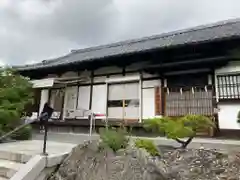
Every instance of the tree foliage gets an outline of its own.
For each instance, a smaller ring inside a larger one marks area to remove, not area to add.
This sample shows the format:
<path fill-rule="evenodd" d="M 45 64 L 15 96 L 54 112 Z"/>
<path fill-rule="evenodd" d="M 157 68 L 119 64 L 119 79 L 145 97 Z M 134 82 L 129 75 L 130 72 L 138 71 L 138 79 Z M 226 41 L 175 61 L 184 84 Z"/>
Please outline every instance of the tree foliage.
<path fill-rule="evenodd" d="M 202 129 L 206 129 L 210 127 L 213 127 L 214 125 L 213 121 L 209 118 L 205 116 L 199 115 L 186 115 L 186 116 L 178 118 L 168 118 L 170 117 L 155 118 L 144 121 L 144 127 L 148 130 L 150 130 L 159 133 L 164 133 L 167 138 L 173 139 L 182 144 L 182 148 L 186 148 L 188 144 L 192 141 L 192 139 L 196 136 L 197 130 Z M 183 138 L 188 138 L 187 141 L 180 140 Z"/>
<path fill-rule="evenodd" d="M 25 108 L 28 104 L 33 102 L 32 84 L 30 83 L 28 79 L 18 74 L 17 72 L 10 68 L 1 68 L 0 71 L 0 124 L 1 130 L 5 132 L 10 130 L 20 123 L 20 119 L 23 114 Z"/>

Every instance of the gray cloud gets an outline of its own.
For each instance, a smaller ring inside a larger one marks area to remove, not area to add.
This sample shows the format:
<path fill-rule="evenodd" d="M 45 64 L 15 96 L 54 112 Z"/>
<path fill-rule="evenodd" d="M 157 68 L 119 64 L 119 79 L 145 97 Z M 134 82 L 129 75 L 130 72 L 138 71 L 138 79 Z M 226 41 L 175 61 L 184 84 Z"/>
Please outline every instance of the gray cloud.
<path fill-rule="evenodd" d="M 59 56 L 69 52 L 72 49 L 80 48 L 133 38 L 151 35 L 206 23 L 233 18 L 240 17 L 240 2 L 237 0 L 181 0 L 183 1 L 175 0 L 111 0 L 57 0 L 0 0 L 0 61 L 9 64 L 22 64 L 27 62 L 38 61 Z"/>

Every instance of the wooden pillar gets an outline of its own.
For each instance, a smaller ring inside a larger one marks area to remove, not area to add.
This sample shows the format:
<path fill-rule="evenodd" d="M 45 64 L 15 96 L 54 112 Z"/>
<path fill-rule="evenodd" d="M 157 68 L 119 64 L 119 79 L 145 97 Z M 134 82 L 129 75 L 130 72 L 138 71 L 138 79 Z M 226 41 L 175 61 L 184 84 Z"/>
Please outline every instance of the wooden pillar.
<path fill-rule="evenodd" d="M 218 108 L 217 105 L 217 94 L 216 87 L 217 89 L 216 85 L 215 72 L 213 68 L 212 71 L 211 76 L 212 84 L 211 82 L 212 88 L 212 95 L 213 101 L 212 99 L 213 103 L 213 111 L 214 111 Z M 213 133 L 209 135 L 214 136 L 220 134 L 219 121 L 218 116 L 218 112 L 213 112 L 214 123 L 216 124 L 216 128 L 215 128 L 214 132 L 211 132 Z"/>
<path fill-rule="evenodd" d="M 155 116 L 157 116 L 162 115 L 161 108 L 161 103 L 162 105 L 161 101 L 162 97 L 161 99 L 161 87 L 157 86 L 159 87 L 155 87 Z"/>
<path fill-rule="evenodd" d="M 164 116 L 165 116 L 165 87 L 164 78 L 161 78 L 161 115 Z"/>

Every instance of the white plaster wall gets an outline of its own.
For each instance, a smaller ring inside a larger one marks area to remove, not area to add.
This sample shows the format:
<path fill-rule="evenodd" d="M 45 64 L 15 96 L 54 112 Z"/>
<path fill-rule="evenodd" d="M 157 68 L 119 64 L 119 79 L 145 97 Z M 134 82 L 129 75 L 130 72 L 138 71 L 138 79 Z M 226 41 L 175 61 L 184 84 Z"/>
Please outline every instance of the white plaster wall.
<path fill-rule="evenodd" d="M 94 81 L 93 79 L 94 83 L 104 82 L 103 83 L 105 82 L 107 77 L 105 76 L 100 76 L 98 77 L 94 77 Z"/>
<path fill-rule="evenodd" d="M 112 75 L 108 78 L 106 80 L 107 83 L 112 83 L 121 82 L 121 83 L 134 81 L 138 81 L 140 80 L 140 76 L 139 73 L 131 73 L 127 74 L 125 76 L 121 75 Z"/>
<path fill-rule="evenodd" d="M 92 111 L 96 113 L 105 114 L 106 114 L 106 109 L 107 93 L 107 86 L 105 85 L 95 85 L 93 86 L 92 103 Z"/>
<path fill-rule="evenodd" d="M 218 105 L 219 113 L 218 111 L 219 125 L 220 129 L 240 129 L 240 126 L 238 122 L 237 124 L 237 116 L 238 112 L 240 109 L 240 103 L 230 102 L 226 103 L 219 101 L 218 97 L 219 97 L 218 93 L 218 88 L 216 88 L 216 99 L 218 103 Z M 221 75 L 239 73 L 240 71 L 240 61 L 237 61 L 233 62 L 229 62 L 226 66 L 216 69 L 215 70 L 215 87 L 217 87 L 217 75 Z"/>
<path fill-rule="evenodd" d="M 149 80 L 147 81 L 143 81 L 143 88 L 153 88 L 161 85 L 161 81 L 159 80 Z"/>
<path fill-rule="evenodd" d="M 71 87 L 67 87 L 65 91 L 64 105 L 64 109 L 63 116 L 65 118 L 67 118 L 67 113 L 69 113 L 68 119 L 69 118 L 74 118 L 76 109 L 77 97 L 77 88 L 78 90 L 77 86 L 73 86 Z"/>
<path fill-rule="evenodd" d="M 220 103 L 218 104 L 219 112 L 219 125 L 220 129 L 240 129 L 240 124 L 238 123 L 237 122 L 237 116 L 238 112 L 240 109 L 240 103 Z"/>
<path fill-rule="evenodd" d="M 143 119 L 146 119 L 151 118 L 155 116 L 155 87 L 161 86 L 161 81 L 159 80 L 146 80 L 148 81 L 143 81 L 142 92 L 143 99 L 142 100 L 143 104 L 142 105 L 142 115 Z"/>
<path fill-rule="evenodd" d="M 155 89 L 153 88 L 149 88 L 151 89 L 143 89 L 143 100 L 142 109 L 143 107 L 142 111 L 143 119 L 147 119 L 155 116 L 155 94 L 154 96 Z"/>
<path fill-rule="evenodd" d="M 78 101 L 78 105 L 77 109 L 82 110 L 89 110 L 90 98 L 90 88 L 91 90 L 90 86 L 80 86 L 79 89 Z"/>
<path fill-rule="evenodd" d="M 47 78 L 45 79 L 33 80 L 29 81 L 33 84 L 33 88 L 48 88 L 53 86 L 54 84 L 54 78 Z"/>

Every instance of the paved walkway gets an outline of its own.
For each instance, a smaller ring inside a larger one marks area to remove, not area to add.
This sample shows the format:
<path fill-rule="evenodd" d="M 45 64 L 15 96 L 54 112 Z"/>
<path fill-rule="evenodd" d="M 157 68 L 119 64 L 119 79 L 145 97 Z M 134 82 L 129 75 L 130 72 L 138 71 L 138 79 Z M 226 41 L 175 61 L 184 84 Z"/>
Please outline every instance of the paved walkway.
<path fill-rule="evenodd" d="M 28 140 L 30 141 L 25 141 L 6 143 L 0 144 L 0 152 L 3 151 L 8 152 L 25 154 L 30 155 L 42 154 L 43 141 L 39 140 Z M 76 144 L 67 143 L 59 142 L 48 141 L 47 144 L 47 153 L 50 155 L 58 155 L 65 154 L 71 152 L 72 148 L 76 146 Z"/>
<path fill-rule="evenodd" d="M 188 148 L 199 148 L 203 146 L 203 147 L 211 149 L 216 149 L 224 151 L 239 151 L 240 153 L 240 141 L 236 140 L 225 140 L 206 138 L 196 138 L 189 144 Z M 77 144 L 83 143 L 84 141 L 89 140 L 89 135 L 87 134 L 66 133 L 49 133 L 49 135 L 48 139 L 51 141 L 68 143 Z M 161 145 L 168 145 L 178 147 L 179 145 L 176 141 L 162 137 L 151 138 L 145 137 L 145 138 L 149 139 L 154 140 L 156 144 Z M 32 139 L 40 140 L 44 139 L 42 134 L 41 134 L 35 134 Z M 96 134 L 92 134 L 92 139 L 98 139 L 100 135 Z M 131 137 L 134 139 L 139 138 L 137 137 Z M 143 138 L 144 137 L 139 137 L 141 138 Z"/>

